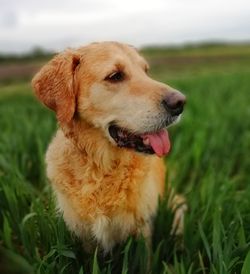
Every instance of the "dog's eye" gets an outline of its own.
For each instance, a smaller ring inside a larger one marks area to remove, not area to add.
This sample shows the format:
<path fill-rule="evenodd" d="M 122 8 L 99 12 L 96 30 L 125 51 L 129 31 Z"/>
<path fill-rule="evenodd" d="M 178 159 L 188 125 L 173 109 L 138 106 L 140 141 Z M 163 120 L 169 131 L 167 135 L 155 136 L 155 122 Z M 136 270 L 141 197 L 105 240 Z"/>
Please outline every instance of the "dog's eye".
<path fill-rule="evenodd" d="M 105 78 L 106 81 L 115 82 L 120 82 L 124 80 L 125 76 L 123 72 L 119 71 L 115 72 L 114 72 L 109 75 Z"/>

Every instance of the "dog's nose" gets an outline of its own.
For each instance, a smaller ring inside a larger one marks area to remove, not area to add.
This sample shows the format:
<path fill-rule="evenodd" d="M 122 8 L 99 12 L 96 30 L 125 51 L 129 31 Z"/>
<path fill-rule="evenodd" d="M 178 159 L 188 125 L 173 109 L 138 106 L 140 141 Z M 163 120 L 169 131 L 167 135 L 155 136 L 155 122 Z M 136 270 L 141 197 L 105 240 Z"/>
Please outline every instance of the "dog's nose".
<path fill-rule="evenodd" d="M 168 96 L 163 99 L 162 103 L 165 109 L 172 115 L 176 116 L 182 113 L 184 105 L 186 101 L 186 97 L 180 92 L 176 91 L 177 92 L 171 92 Z"/>

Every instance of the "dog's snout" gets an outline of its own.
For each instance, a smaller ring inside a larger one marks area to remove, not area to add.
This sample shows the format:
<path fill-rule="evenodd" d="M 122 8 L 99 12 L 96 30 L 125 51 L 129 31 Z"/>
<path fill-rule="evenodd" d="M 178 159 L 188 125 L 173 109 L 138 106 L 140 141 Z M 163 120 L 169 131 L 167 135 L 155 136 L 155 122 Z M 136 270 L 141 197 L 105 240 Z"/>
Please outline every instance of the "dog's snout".
<path fill-rule="evenodd" d="M 185 101 L 186 103 L 186 98 L 182 93 L 178 92 L 171 92 L 168 96 L 163 99 L 162 103 L 165 109 L 172 115 L 178 115 L 182 113 L 184 107 Z"/>

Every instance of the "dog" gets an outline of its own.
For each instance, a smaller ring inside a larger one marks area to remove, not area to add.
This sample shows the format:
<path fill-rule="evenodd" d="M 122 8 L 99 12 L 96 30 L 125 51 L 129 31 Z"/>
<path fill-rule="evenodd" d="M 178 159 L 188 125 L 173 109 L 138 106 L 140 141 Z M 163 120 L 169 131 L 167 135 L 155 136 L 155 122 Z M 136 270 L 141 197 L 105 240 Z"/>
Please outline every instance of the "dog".
<path fill-rule="evenodd" d="M 142 235 L 150 242 L 152 231 L 152 221 L 157 211 L 158 199 L 164 195 L 165 181 L 165 167 L 162 157 L 168 154 L 170 149 L 170 142 L 166 128 L 179 120 L 186 100 L 184 95 L 170 86 L 151 79 L 148 74 L 149 65 L 134 47 L 116 42 L 100 42 L 81 47 L 77 49 L 69 49 L 57 55 L 45 65 L 41 69 L 33 78 L 32 85 L 35 92 L 40 101 L 56 113 L 59 128 L 48 148 L 46 155 L 47 175 L 52 184 L 58 207 L 62 213 L 67 227 L 82 240 L 85 250 L 92 250 L 97 245 L 101 247 L 104 252 L 109 252 L 115 245 L 125 241 L 129 235 Z M 177 233 L 181 233 L 183 225 L 183 219 L 186 208 L 184 200 L 181 196 L 173 196 L 171 207 L 176 211 L 173 228 Z"/>

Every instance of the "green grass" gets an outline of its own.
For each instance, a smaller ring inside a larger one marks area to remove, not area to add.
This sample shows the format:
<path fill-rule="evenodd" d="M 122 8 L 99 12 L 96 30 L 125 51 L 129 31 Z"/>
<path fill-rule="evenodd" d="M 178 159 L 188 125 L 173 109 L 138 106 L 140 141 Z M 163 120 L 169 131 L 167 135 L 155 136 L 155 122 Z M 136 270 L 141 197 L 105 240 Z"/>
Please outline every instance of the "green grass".
<path fill-rule="evenodd" d="M 250 108 L 249 104 L 250 100 L 250 62 L 247 55 L 244 60 L 240 59 L 224 63 L 210 62 L 203 59 L 202 63 L 181 65 L 171 64 L 152 65 L 152 75 L 159 80 L 166 82 L 183 91 L 189 99 L 181 123 L 169 130 L 173 146 L 171 154 L 166 159 L 168 167 L 168 179 L 177 190 L 186 195 L 189 208 L 186 218 L 183 239 L 176 239 L 170 235 L 172 215 L 161 203 L 155 220 L 151 269 L 151 273 L 174 273 L 181 274 L 202 273 L 224 274 L 235 273 L 250 274 L 250 268 Z M 0 210 L 0 273 L 138 273 L 145 273 L 149 260 L 143 239 L 131 239 L 114 250 L 112 254 L 104 257 L 98 252 L 90 256 L 84 253 L 78 240 L 68 232 L 61 217 L 56 214 L 53 196 L 44 172 L 44 153 L 56 127 L 54 115 L 39 104 L 30 93 L 28 85 L 16 85 L 0 88 Z"/>

